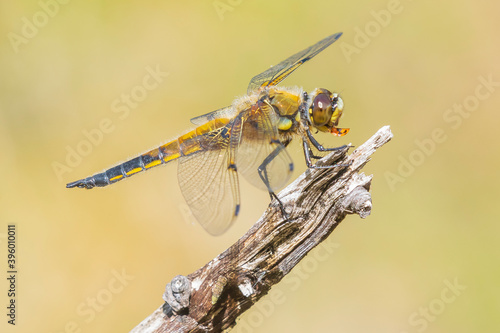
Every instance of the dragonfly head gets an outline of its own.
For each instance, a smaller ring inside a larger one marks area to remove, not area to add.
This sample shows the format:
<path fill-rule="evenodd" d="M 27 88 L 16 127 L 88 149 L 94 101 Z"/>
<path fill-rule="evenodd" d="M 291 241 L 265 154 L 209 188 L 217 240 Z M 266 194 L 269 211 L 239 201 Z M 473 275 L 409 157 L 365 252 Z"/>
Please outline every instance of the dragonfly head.
<path fill-rule="evenodd" d="M 346 135 L 349 130 L 336 127 L 342 114 L 344 105 L 343 101 L 337 93 L 333 93 L 325 89 L 316 88 L 311 95 L 311 102 L 308 113 L 310 121 L 313 127 L 323 132 L 328 132 L 340 136 Z"/>

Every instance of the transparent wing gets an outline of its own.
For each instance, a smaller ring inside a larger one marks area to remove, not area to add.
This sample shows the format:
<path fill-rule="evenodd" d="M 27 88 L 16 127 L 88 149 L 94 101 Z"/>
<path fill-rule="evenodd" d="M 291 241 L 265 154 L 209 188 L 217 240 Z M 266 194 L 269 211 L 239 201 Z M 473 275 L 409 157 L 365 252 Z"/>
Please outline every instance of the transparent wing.
<path fill-rule="evenodd" d="M 195 117 L 190 120 L 192 124 L 198 125 L 202 125 L 212 120 L 220 118 L 233 118 L 235 114 L 235 110 L 232 106 L 228 106 L 223 108 Z"/>
<path fill-rule="evenodd" d="M 181 191 L 194 216 L 207 232 L 213 235 L 219 235 L 225 232 L 237 217 L 240 205 L 239 184 L 236 169 L 231 167 L 235 148 L 231 146 L 230 140 L 237 140 L 237 137 L 224 136 L 215 136 L 205 135 L 200 137 L 200 145 L 209 148 L 204 151 L 180 158 L 178 168 L 178 179 Z M 238 137 L 240 133 L 233 133 Z"/>
<path fill-rule="evenodd" d="M 249 93 L 262 87 L 276 85 L 283 80 L 301 65 L 312 58 L 334 42 L 343 34 L 340 32 L 327 37 L 313 45 L 293 55 L 285 60 L 263 72 L 253 77 L 250 82 L 247 91 Z"/>
<path fill-rule="evenodd" d="M 258 107 L 248 112 L 244 119 L 240 144 L 238 148 L 236 161 L 238 166 L 238 172 L 242 174 L 251 184 L 261 189 L 268 190 L 265 181 L 261 178 L 264 176 L 271 190 L 276 191 L 284 187 L 292 175 L 293 169 L 293 162 L 285 148 L 279 140 L 277 125 L 278 117 L 270 104 L 264 101 L 257 103 Z M 259 174 L 259 167 L 265 166 L 265 170 Z"/>

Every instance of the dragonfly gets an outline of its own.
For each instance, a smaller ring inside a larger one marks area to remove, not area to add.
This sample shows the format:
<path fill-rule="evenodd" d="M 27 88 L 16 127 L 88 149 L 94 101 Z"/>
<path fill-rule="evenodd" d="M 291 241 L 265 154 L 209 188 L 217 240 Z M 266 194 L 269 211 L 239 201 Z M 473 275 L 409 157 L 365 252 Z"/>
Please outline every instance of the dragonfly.
<path fill-rule="evenodd" d="M 156 148 L 100 173 L 66 184 L 67 188 L 85 188 L 104 187 L 157 166 L 178 160 L 178 180 L 181 192 L 194 217 L 209 234 L 221 235 L 233 224 L 240 212 L 239 175 L 243 177 L 253 185 L 268 192 L 272 201 L 276 199 L 283 215 L 287 217 L 286 211 L 275 192 L 286 185 L 294 169 L 294 164 L 286 149 L 294 137 L 301 138 L 307 168 L 329 168 L 337 165 L 319 166 L 312 162 L 322 157 L 312 151 L 325 152 L 344 149 L 348 146 L 325 148 L 314 137 L 311 131 L 327 132 L 337 136 L 344 136 L 350 129 L 337 127 L 344 108 L 344 103 L 340 95 L 323 88 L 316 88 L 309 94 L 299 87 L 278 87 L 277 85 L 299 67 L 339 39 L 343 33 L 339 32 L 323 39 L 253 77 L 248 85 L 247 94 L 234 100 L 231 105 L 190 119 L 196 128 Z"/>

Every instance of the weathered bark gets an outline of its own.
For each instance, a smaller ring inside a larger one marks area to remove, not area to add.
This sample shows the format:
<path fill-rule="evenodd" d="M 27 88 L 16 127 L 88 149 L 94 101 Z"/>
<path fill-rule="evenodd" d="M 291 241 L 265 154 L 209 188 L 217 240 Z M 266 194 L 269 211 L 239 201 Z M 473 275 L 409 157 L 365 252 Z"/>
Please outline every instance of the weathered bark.
<path fill-rule="evenodd" d="M 164 298 L 167 302 L 156 310 L 135 328 L 130 332 L 219 332 L 233 326 L 237 317 L 252 306 L 297 265 L 305 255 L 327 237 L 344 218 L 348 214 L 357 214 L 364 219 L 370 214 L 372 205 L 369 191 L 372 177 L 359 172 L 377 149 L 390 140 L 392 136 L 389 126 L 385 126 L 348 156 L 346 150 L 335 151 L 318 161 L 317 165 L 338 165 L 334 168 L 322 169 L 309 169 L 282 191 L 278 195 L 290 217 L 285 221 L 277 204 L 273 202 L 260 219 L 240 240 L 203 267 L 186 277 L 178 276 L 167 285 Z"/>

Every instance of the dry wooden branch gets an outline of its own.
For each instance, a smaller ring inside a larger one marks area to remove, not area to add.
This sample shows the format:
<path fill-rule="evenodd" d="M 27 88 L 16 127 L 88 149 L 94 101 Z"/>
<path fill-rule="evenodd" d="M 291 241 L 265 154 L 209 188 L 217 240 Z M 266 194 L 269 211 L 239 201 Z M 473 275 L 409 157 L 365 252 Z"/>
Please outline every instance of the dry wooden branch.
<path fill-rule="evenodd" d="M 341 165 L 335 168 L 323 169 L 309 169 L 278 194 L 289 215 L 289 219 L 285 221 L 278 206 L 273 202 L 256 224 L 236 243 L 203 267 L 186 277 L 177 275 L 167 286 L 164 297 L 166 303 L 155 311 L 130 332 L 136 333 L 155 332 L 219 332 L 233 326 L 237 317 L 252 306 L 299 263 L 307 253 L 325 239 L 344 218 L 347 214 L 357 214 L 364 219 L 370 214 L 372 205 L 369 191 L 372 177 L 359 172 L 376 150 L 392 138 L 389 126 L 385 126 L 348 156 L 346 150 L 335 151 L 317 162 L 320 165 Z"/>

